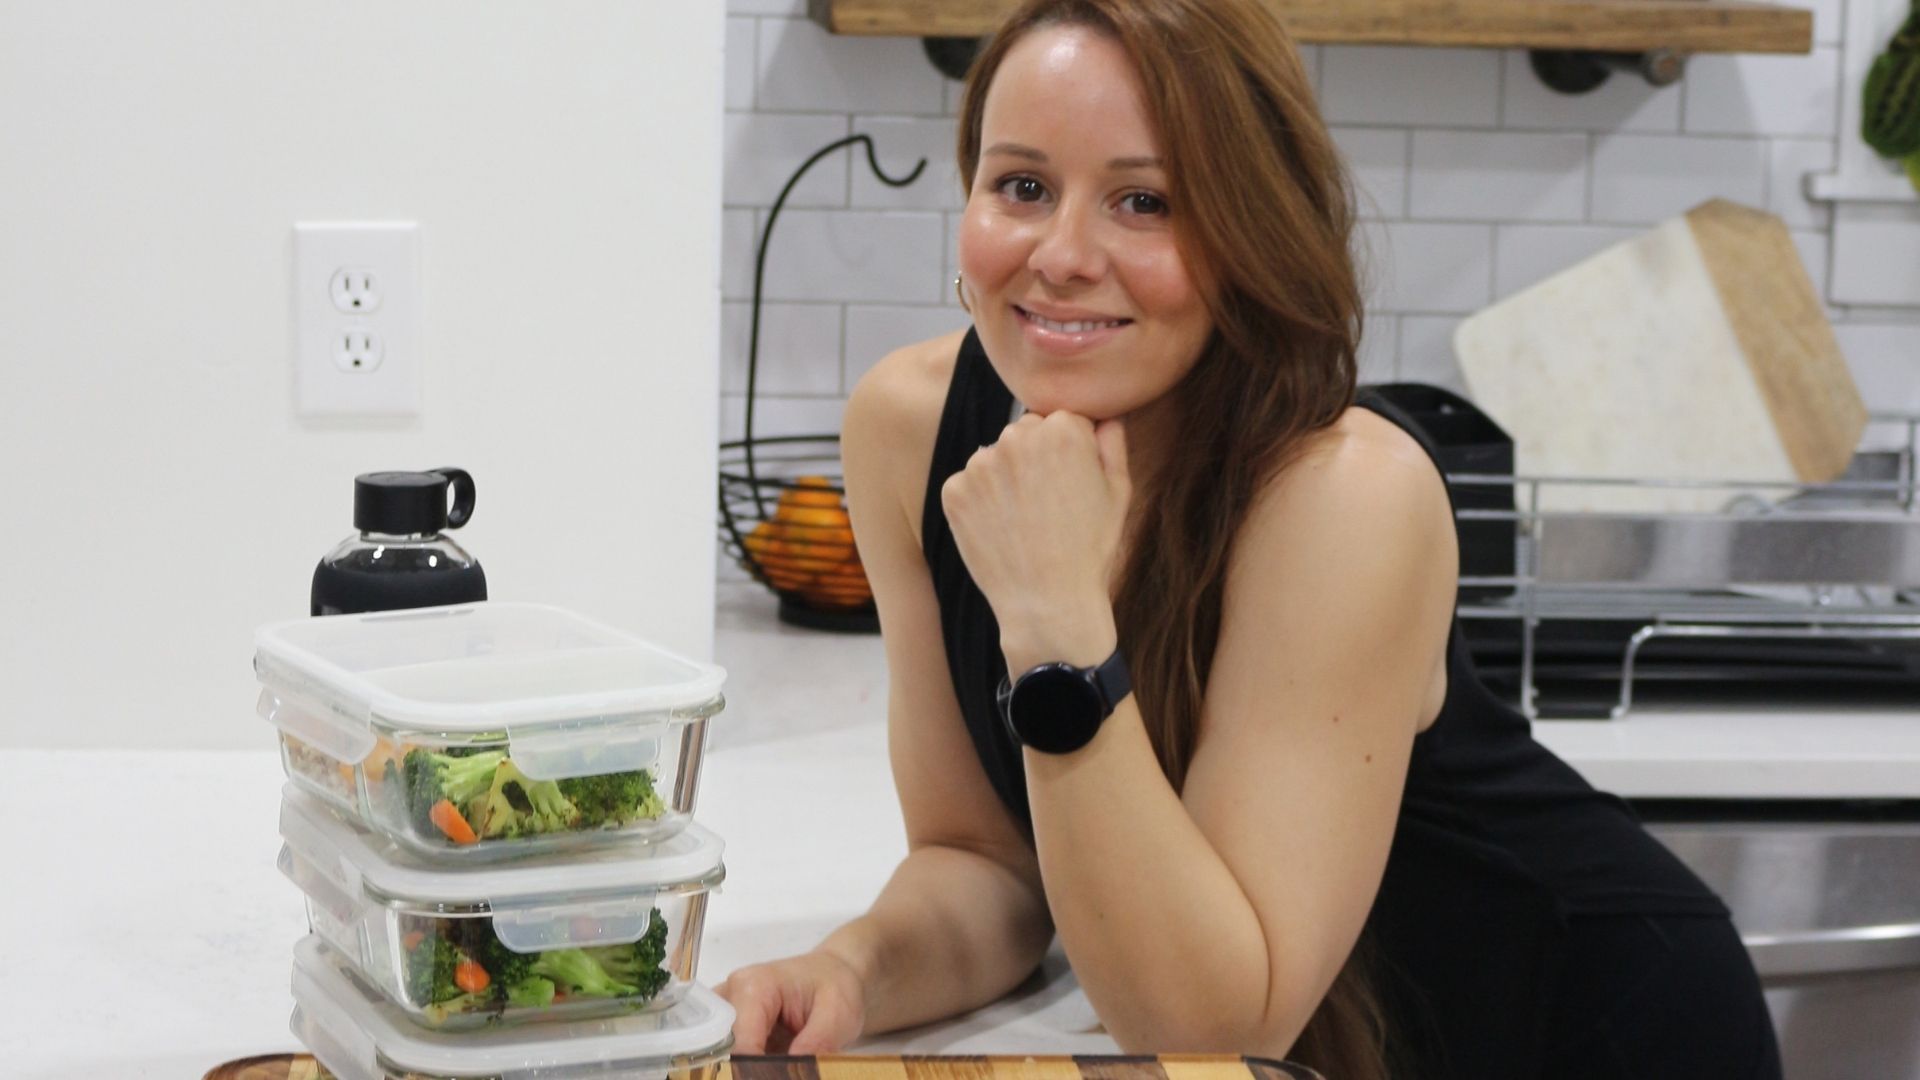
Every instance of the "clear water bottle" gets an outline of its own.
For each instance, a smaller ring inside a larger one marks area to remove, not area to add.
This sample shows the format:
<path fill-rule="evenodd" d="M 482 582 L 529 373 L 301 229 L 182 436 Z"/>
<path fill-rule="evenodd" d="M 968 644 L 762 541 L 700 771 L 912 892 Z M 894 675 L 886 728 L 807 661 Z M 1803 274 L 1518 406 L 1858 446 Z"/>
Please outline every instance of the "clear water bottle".
<path fill-rule="evenodd" d="M 363 474 L 355 478 L 354 523 L 358 533 L 342 541 L 319 562 L 312 579 L 311 614 L 315 616 L 382 611 L 483 601 L 487 598 L 485 573 L 476 559 L 443 533 L 470 520 L 475 500 L 474 480 L 464 469 L 443 468 L 420 472 L 394 471 Z M 451 511 L 448 504 L 449 487 L 454 495 Z"/>

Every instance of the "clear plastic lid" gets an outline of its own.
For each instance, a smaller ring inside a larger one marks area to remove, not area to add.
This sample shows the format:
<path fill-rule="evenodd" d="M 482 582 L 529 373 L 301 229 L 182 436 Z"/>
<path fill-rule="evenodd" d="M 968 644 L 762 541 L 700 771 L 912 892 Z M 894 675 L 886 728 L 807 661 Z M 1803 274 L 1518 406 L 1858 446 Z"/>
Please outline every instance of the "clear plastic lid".
<path fill-rule="evenodd" d="M 734 1009 L 710 990 L 696 985 L 673 1009 L 606 1019 L 490 1027 L 473 1031 L 439 1032 L 412 1024 L 405 1012 L 347 973 L 346 962 L 311 934 L 296 945 L 292 981 L 295 1006 L 291 1029 L 341 1080 L 381 1080 L 391 1072 L 412 1072 L 438 1077 L 489 1077 L 561 1080 L 579 1069 L 579 1076 L 664 1074 L 689 1062 L 717 1060 L 730 1050 Z"/>
<path fill-rule="evenodd" d="M 345 822 L 308 793 L 289 783 L 284 789 L 279 828 L 288 854 L 339 891 L 340 896 L 316 897 L 330 903 L 371 903 L 415 909 L 487 911 L 500 941 L 519 952 L 632 943 L 645 935 L 657 893 L 713 890 L 724 880 L 723 843 L 717 835 L 693 822 L 668 841 L 531 857 L 506 863 L 450 869 L 419 857 L 387 838 Z"/>
<path fill-rule="evenodd" d="M 360 761 L 374 746 L 374 729 L 453 736 L 499 732 L 507 734 L 517 764 L 542 779 L 639 767 L 622 759 L 621 747 L 633 746 L 636 759 L 648 755 L 673 722 L 716 701 L 726 678 L 722 668 L 681 657 L 629 634 L 560 608 L 535 604 L 492 602 L 295 620 L 264 625 L 256 633 L 255 669 L 260 681 L 284 701 L 268 719 L 348 762 Z"/>

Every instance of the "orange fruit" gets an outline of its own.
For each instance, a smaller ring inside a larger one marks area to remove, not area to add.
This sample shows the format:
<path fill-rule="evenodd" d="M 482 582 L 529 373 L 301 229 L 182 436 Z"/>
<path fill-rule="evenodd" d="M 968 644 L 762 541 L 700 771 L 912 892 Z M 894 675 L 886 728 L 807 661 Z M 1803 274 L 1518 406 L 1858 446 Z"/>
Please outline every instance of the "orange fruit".
<path fill-rule="evenodd" d="M 793 487 L 783 492 L 780 498 L 780 505 L 815 508 L 840 508 L 841 496 L 830 479 L 824 476 L 811 475 L 801 477 L 793 482 Z"/>

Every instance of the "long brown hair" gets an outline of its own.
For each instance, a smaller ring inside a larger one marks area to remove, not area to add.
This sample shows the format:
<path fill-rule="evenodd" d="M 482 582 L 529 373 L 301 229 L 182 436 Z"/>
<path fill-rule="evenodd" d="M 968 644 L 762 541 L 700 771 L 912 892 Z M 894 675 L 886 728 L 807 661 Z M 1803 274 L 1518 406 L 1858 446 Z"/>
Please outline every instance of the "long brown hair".
<path fill-rule="evenodd" d="M 1125 49 L 1140 79 L 1170 176 L 1177 241 L 1208 302 L 1214 330 L 1199 360 L 1173 394 L 1174 427 L 1192 438 L 1152 476 L 1153 490 L 1134 493 L 1159 511 L 1142 519 L 1124 568 L 1115 613 L 1141 710 L 1163 770 L 1177 791 L 1183 787 L 1196 744 L 1205 688 L 1218 639 L 1226 576 L 1234 538 L 1262 485 L 1284 467 L 1309 434 L 1334 422 L 1353 402 L 1363 301 L 1349 247 L 1354 215 L 1352 190 L 1295 48 L 1279 21 L 1257 0 L 1029 0 L 1010 16 L 973 62 L 961 104 L 957 164 L 969 193 L 979 164 L 986 91 L 1012 44 L 1041 26 L 1084 25 L 1107 35 Z M 1384 1024 L 1366 973 L 1367 943 L 1363 938 L 1289 1054 L 1339 1080 L 1368 1080 L 1385 1075 Z"/>

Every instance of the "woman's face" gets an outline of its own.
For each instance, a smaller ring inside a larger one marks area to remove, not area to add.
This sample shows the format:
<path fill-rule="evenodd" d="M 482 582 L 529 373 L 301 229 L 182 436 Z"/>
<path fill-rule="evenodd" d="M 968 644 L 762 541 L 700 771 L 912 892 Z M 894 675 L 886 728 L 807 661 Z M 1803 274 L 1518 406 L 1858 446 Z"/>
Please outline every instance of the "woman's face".
<path fill-rule="evenodd" d="M 1043 414 L 1064 409 L 1099 420 L 1127 414 L 1163 396 L 1190 371 L 1211 334 L 1212 319 L 1175 241 L 1168 181 L 1138 78 L 1124 52 L 1110 39 L 1086 27 L 1056 27 L 1034 32 L 1011 47 L 989 86 L 982 117 L 981 157 L 959 231 L 959 264 L 975 326 L 998 374 L 1027 409 Z"/>

